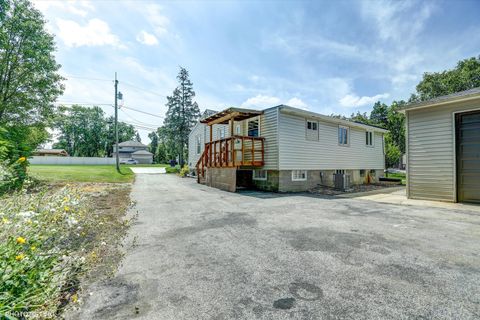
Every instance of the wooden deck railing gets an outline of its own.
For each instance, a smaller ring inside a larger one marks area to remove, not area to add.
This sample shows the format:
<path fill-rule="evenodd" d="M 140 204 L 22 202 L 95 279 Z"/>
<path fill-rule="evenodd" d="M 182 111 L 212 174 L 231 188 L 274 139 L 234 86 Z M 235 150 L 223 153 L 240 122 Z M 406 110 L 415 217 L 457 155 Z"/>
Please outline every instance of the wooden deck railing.
<path fill-rule="evenodd" d="M 205 172 L 205 168 L 214 167 L 238 167 L 242 166 L 259 167 L 264 165 L 264 137 L 232 136 L 227 138 L 222 139 L 206 143 L 204 151 L 201 156 L 196 165 L 197 172 L 197 176 L 204 176 Z"/>

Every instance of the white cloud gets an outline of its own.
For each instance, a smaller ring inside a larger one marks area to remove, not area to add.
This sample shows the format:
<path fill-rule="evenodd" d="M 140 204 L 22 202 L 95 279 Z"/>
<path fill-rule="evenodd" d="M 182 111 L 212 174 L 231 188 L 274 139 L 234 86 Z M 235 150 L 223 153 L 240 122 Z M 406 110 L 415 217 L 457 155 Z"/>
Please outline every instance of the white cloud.
<path fill-rule="evenodd" d="M 300 99 L 296 97 L 295 97 L 293 98 L 292 98 L 286 102 L 286 105 L 297 108 L 305 110 L 308 110 L 308 108 L 307 104 Z"/>
<path fill-rule="evenodd" d="M 350 108 L 351 107 L 359 107 L 367 105 L 372 104 L 381 99 L 388 98 L 390 94 L 386 93 L 382 93 L 384 94 L 380 94 L 373 96 L 364 96 L 360 97 L 355 94 L 349 94 L 340 99 L 339 102 L 341 106 Z"/>
<path fill-rule="evenodd" d="M 54 8 L 62 11 L 83 17 L 88 15 L 89 11 L 93 11 L 96 9 L 90 1 L 69 1 L 47 0 L 34 0 L 33 2 L 35 7 L 44 13 Z"/>
<path fill-rule="evenodd" d="M 167 16 L 162 14 L 162 7 L 156 4 L 152 4 L 147 6 L 145 11 L 147 20 L 151 25 L 156 35 L 160 37 L 166 35 L 168 32 L 168 26 L 170 22 Z"/>
<path fill-rule="evenodd" d="M 274 96 L 264 95 L 260 94 L 250 98 L 245 101 L 242 105 L 242 107 L 252 107 L 263 108 L 270 107 L 281 104 L 285 104 L 289 106 L 307 110 L 308 108 L 307 104 L 300 99 L 296 97 L 294 97 L 286 101 Z"/>
<path fill-rule="evenodd" d="M 158 44 L 158 40 L 155 36 L 155 35 L 149 33 L 143 30 L 137 35 L 136 40 L 139 42 L 146 45 L 153 46 L 151 45 L 156 45 Z"/>
<path fill-rule="evenodd" d="M 250 98 L 245 101 L 242 105 L 244 107 L 269 107 L 275 105 L 277 105 L 281 103 L 281 99 L 277 97 L 259 94 L 259 95 Z"/>
<path fill-rule="evenodd" d="M 419 2 L 411 0 L 405 1 L 394 1 L 384 0 L 373 4 L 370 2 L 362 2 L 361 5 L 362 12 L 366 20 L 372 20 L 375 22 L 379 36 L 383 40 L 393 40 L 405 43 L 406 41 L 413 40 L 423 29 L 426 21 L 431 15 L 435 8 L 433 4 L 428 2 Z"/>
<path fill-rule="evenodd" d="M 96 18 L 88 21 L 87 25 L 82 26 L 76 22 L 71 20 L 57 19 L 58 37 L 69 47 L 92 46 L 97 46 L 110 45 L 118 47 L 123 47 L 117 36 L 111 33 L 109 25 L 104 21 Z"/>

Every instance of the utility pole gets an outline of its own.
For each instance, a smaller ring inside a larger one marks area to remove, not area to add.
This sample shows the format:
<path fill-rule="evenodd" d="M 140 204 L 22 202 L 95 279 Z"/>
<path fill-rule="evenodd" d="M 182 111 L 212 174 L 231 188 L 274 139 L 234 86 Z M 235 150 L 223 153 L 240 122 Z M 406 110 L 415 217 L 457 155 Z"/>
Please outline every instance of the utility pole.
<path fill-rule="evenodd" d="M 115 151 L 116 163 L 116 169 L 118 173 L 121 173 L 119 163 L 119 146 L 118 125 L 118 101 L 117 103 L 118 97 L 118 85 L 117 74 L 115 71 L 115 122 L 114 127 L 115 133 L 116 153 Z"/>

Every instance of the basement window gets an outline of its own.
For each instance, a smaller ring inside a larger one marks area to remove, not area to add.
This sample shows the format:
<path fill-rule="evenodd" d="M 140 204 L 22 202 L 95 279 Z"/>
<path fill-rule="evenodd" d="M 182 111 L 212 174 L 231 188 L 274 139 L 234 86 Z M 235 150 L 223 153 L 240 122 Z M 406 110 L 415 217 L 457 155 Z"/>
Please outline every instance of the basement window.
<path fill-rule="evenodd" d="M 366 142 L 366 146 L 374 147 L 374 143 L 373 139 L 374 135 L 372 131 L 367 131 L 365 132 Z"/>
<path fill-rule="evenodd" d="M 305 170 L 292 170 L 292 181 L 306 181 L 307 179 L 307 171 Z"/>
<path fill-rule="evenodd" d="M 361 169 L 360 172 L 360 177 L 365 177 L 365 174 L 366 170 L 365 169 Z"/>
<path fill-rule="evenodd" d="M 263 181 L 267 180 L 267 171 L 265 170 L 253 170 L 253 180 L 259 180 Z"/>

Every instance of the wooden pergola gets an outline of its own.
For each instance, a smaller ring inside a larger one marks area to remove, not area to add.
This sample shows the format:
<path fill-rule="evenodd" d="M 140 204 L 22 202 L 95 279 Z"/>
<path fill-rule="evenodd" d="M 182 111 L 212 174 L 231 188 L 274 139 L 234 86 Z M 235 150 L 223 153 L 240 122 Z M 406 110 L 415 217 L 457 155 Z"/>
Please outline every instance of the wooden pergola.
<path fill-rule="evenodd" d="M 264 138 L 247 136 L 234 135 L 234 121 L 241 121 L 261 115 L 263 111 L 239 108 L 229 108 L 205 118 L 199 122 L 209 125 L 210 141 L 206 143 L 204 151 L 197 164 L 197 173 L 203 175 L 205 167 L 236 167 L 247 166 L 254 167 L 263 166 L 264 162 Z M 216 124 L 229 124 L 230 136 L 213 141 L 213 126 Z"/>

